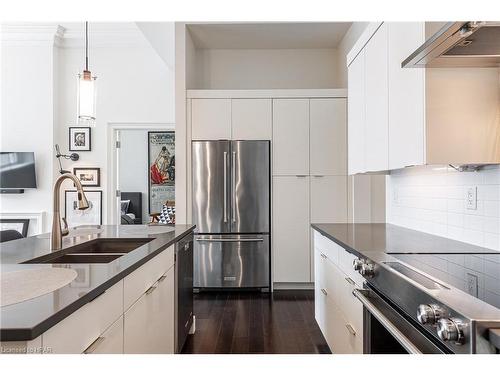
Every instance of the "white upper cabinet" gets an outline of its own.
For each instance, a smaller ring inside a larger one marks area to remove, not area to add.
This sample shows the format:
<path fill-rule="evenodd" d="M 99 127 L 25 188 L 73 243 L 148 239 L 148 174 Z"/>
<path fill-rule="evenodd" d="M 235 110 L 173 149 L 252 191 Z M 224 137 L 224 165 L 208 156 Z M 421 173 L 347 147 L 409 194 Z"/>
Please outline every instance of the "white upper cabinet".
<path fill-rule="evenodd" d="M 363 49 L 355 58 L 348 67 L 348 173 L 351 174 L 361 173 L 365 171 L 365 156 L 366 152 L 365 143 L 365 50 Z"/>
<path fill-rule="evenodd" d="M 392 22 L 387 24 L 388 40 L 388 79 L 389 145 L 389 169 L 396 169 L 414 165 L 420 165 L 425 163 L 424 146 L 425 131 L 424 126 L 425 122 L 424 89 L 425 69 L 413 68 L 402 68 L 401 63 L 424 42 L 424 22 Z"/>
<path fill-rule="evenodd" d="M 208 140 L 231 139 L 231 99 L 192 99 L 192 140 Z"/>
<path fill-rule="evenodd" d="M 274 99 L 273 104 L 273 172 L 274 175 L 309 175 L 309 99 Z"/>
<path fill-rule="evenodd" d="M 322 99 L 310 99 L 310 175 L 345 175 L 347 164 L 346 103 L 346 99 L 342 98 L 326 98 Z"/>
<path fill-rule="evenodd" d="M 232 99 L 231 115 L 232 117 L 232 139 L 237 140 L 271 140 L 272 136 L 272 99 Z"/>
<path fill-rule="evenodd" d="M 387 55 L 387 25 L 383 23 L 365 47 L 365 125 L 366 149 L 365 166 L 364 170 L 369 171 L 388 170 L 388 97 L 387 92 L 388 88 Z"/>

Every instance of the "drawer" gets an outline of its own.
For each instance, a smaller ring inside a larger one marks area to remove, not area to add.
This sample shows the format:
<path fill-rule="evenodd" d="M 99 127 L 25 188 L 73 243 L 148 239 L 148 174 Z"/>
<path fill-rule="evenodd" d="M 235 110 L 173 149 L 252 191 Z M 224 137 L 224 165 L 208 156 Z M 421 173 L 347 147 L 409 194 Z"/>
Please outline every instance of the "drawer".
<path fill-rule="evenodd" d="M 338 264 L 339 249 L 338 245 L 337 245 L 331 240 L 321 234 L 317 231 L 314 230 L 314 237 L 313 235 L 314 243 L 314 248 L 327 256 L 334 264 Z"/>
<path fill-rule="evenodd" d="M 327 259 L 325 269 L 325 288 L 329 297 L 335 305 L 339 306 L 341 302 L 341 291 L 340 289 L 342 285 L 344 277 L 343 273 L 340 270 L 337 266 L 328 260 Z"/>
<path fill-rule="evenodd" d="M 123 282 L 119 281 L 94 300 L 88 303 L 72 314 L 51 328 L 42 335 L 43 346 L 55 354 L 65 354 L 63 353 L 76 354 L 82 353 L 123 314 Z"/>
<path fill-rule="evenodd" d="M 339 291 L 340 297 L 340 302 L 339 306 L 342 313 L 345 318 L 346 323 L 351 325 L 351 326 L 356 333 L 356 335 L 362 336 L 363 332 L 363 306 L 361 302 L 352 294 L 353 290 L 356 286 L 351 279 L 345 277 L 342 281 L 340 285 Z"/>
<path fill-rule="evenodd" d="M 174 245 L 172 245 L 124 278 L 124 311 L 126 310 L 146 292 L 174 263 Z"/>
<path fill-rule="evenodd" d="M 124 327 L 123 320 L 123 316 L 120 316 L 118 320 L 116 321 L 87 348 L 84 352 L 86 354 L 123 354 L 123 333 Z"/>
<path fill-rule="evenodd" d="M 353 330 L 349 328 L 349 324 L 345 319 L 344 315 L 338 306 L 331 299 L 327 298 L 326 300 L 325 317 L 325 336 L 328 344 L 333 354 L 363 354 L 363 347 L 362 332 L 353 331 Z"/>
<path fill-rule="evenodd" d="M 358 271 L 355 271 L 353 267 L 353 261 L 359 257 L 349 252 L 340 246 L 336 245 L 339 249 L 339 266 L 343 273 L 354 281 L 358 286 L 358 287 L 362 287 L 365 280 Z"/>

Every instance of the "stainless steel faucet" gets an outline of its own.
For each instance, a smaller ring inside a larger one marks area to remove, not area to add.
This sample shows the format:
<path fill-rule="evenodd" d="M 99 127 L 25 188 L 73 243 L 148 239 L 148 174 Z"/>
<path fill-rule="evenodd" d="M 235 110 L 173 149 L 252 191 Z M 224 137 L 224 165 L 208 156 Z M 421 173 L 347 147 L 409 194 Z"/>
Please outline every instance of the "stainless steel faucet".
<path fill-rule="evenodd" d="M 53 194 L 53 218 L 51 238 L 51 250 L 58 250 L 62 248 L 62 237 L 68 235 L 69 232 L 67 222 L 65 218 L 62 219 L 64 223 L 64 228 L 61 227 L 60 206 L 60 186 L 65 179 L 71 179 L 74 183 L 77 189 L 78 203 L 78 209 L 83 210 L 88 208 L 89 206 L 88 202 L 79 179 L 74 175 L 70 173 L 65 173 L 58 177 L 54 185 Z"/>

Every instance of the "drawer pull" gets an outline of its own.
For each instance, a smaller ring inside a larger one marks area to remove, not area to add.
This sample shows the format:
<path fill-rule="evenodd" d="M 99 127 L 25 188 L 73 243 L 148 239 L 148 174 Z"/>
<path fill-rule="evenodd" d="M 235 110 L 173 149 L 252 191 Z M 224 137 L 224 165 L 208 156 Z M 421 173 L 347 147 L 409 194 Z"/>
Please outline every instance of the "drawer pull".
<path fill-rule="evenodd" d="M 346 324 L 346 327 L 350 334 L 352 334 L 354 337 L 356 334 L 356 332 L 350 324 Z"/>
<path fill-rule="evenodd" d="M 89 354 L 93 353 L 102 341 L 104 341 L 105 337 L 100 336 L 88 346 L 87 349 L 85 349 L 83 353 L 85 354 Z"/>
<path fill-rule="evenodd" d="M 321 288 L 321 292 L 326 296 L 328 295 L 327 291 L 325 289 Z"/>
<path fill-rule="evenodd" d="M 154 285 L 147 289 L 145 293 L 148 295 L 152 293 L 157 287 L 157 283 L 154 284 Z"/>
<path fill-rule="evenodd" d="M 158 282 L 162 282 L 166 279 L 166 275 L 162 275 L 158 280 Z"/>
<path fill-rule="evenodd" d="M 325 254 L 321 253 L 320 252 L 320 256 L 325 259 L 327 259 L 327 256 Z"/>
<path fill-rule="evenodd" d="M 345 279 L 349 284 L 354 285 L 355 285 L 355 283 L 351 278 L 347 277 Z"/>

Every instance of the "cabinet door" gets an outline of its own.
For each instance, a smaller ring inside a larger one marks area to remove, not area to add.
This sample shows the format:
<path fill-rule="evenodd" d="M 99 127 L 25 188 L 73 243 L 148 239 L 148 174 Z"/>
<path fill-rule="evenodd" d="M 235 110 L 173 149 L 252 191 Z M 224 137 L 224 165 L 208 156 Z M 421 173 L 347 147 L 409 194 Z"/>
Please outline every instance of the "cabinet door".
<path fill-rule="evenodd" d="M 124 353 L 128 354 L 173 353 L 174 351 L 174 273 L 174 266 L 168 271 L 124 313 Z"/>
<path fill-rule="evenodd" d="M 273 282 L 310 282 L 310 245 L 309 236 L 310 232 L 309 209 L 309 177 L 280 176 L 273 178 L 273 228 L 272 237 L 273 241 L 274 271 Z"/>
<path fill-rule="evenodd" d="M 310 191 L 311 223 L 326 223 L 347 222 L 347 176 L 324 176 L 322 177 L 312 176 L 310 182 L 311 186 Z"/>
<path fill-rule="evenodd" d="M 123 316 L 119 316 L 121 317 L 107 329 L 104 333 L 100 335 L 98 339 L 87 348 L 84 352 L 86 354 L 123 354 Z"/>
<path fill-rule="evenodd" d="M 425 22 L 392 22 L 387 24 L 388 30 L 388 74 L 389 142 L 389 169 L 396 169 L 407 166 L 425 164 L 424 151 L 425 120 L 424 115 L 425 111 L 424 100 L 425 96 L 424 85 L 425 69 L 415 69 L 401 68 L 401 62 L 405 59 L 424 42 Z"/>
<path fill-rule="evenodd" d="M 271 99 L 233 99 L 232 102 L 231 112 L 232 120 L 232 140 L 271 140 L 272 136 L 272 103 Z"/>
<path fill-rule="evenodd" d="M 275 99 L 273 102 L 273 158 L 274 164 L 273 175 L 309 175 L 309 99 Z"/>
<path fill-rule="evenodd" d="M 191 115 L 192 139 L 195 140 L 208 140 L 231 139 L 231 99 L 192 99 Z"/>
<path fill-rule="evenodd" d="M 384 22 L 370 40 L 365 48 L 365 89 L 366 111 L 365 120 L 366 134 L 366 150 L 365 165 L 367 171 L 379 171 L 388 169 L 388 86 L 387 63 L 387 26 Z"/>
<path fill-rule="evenodd" d="M 351 63 L 348 68 L 348 160 L 348 173 L 351 174 L 361 173 L 365 171 L 365 51 L 364 48 Z"/>
<path fill-rule="evenodd" d="M 345 175 L 347 166 L 347 146 L 346 99 L 340 98 L 328 98 L 324 99 L 310 99 L 310 175 Z"/>

